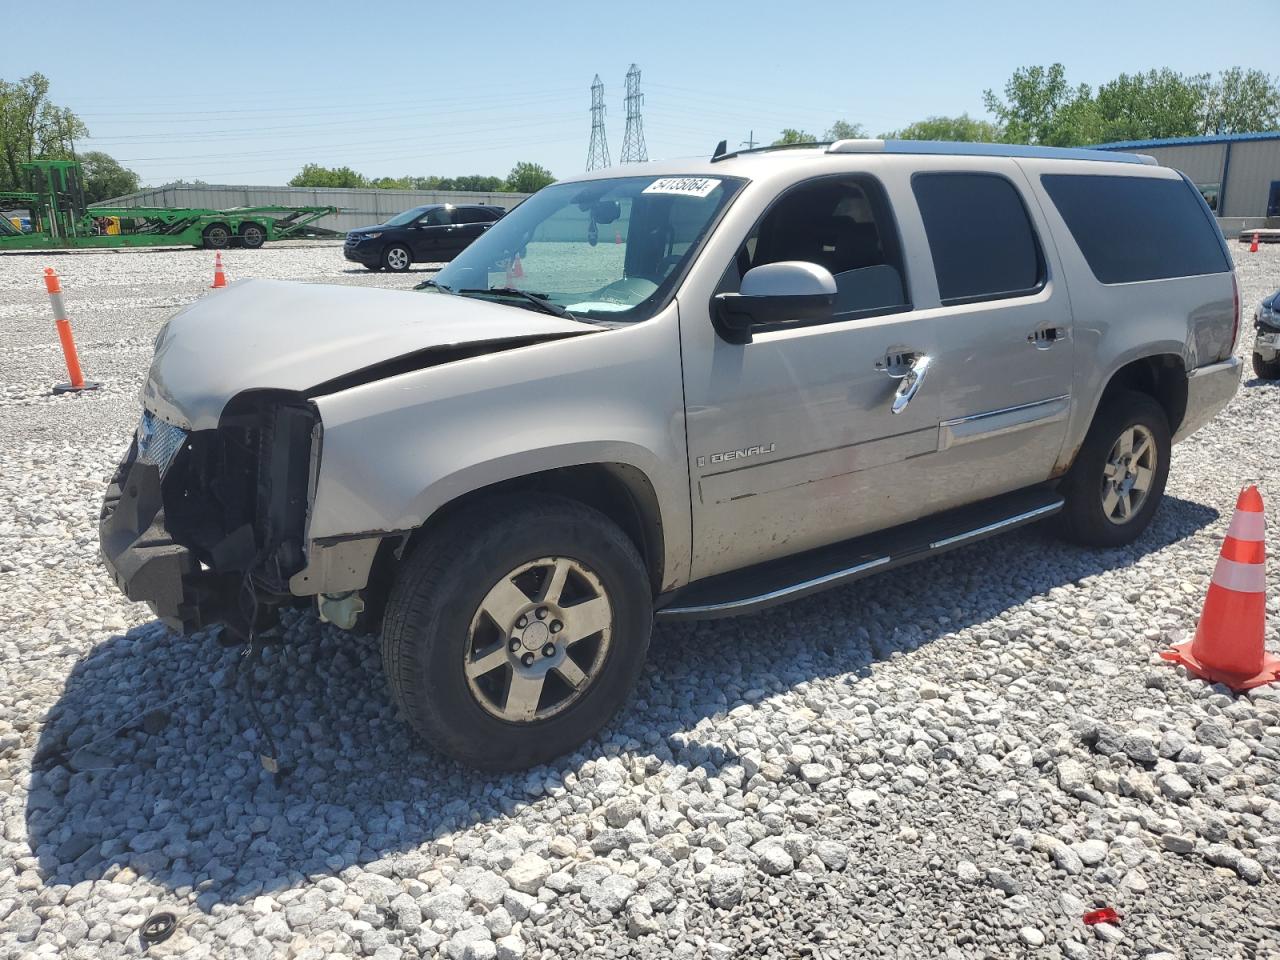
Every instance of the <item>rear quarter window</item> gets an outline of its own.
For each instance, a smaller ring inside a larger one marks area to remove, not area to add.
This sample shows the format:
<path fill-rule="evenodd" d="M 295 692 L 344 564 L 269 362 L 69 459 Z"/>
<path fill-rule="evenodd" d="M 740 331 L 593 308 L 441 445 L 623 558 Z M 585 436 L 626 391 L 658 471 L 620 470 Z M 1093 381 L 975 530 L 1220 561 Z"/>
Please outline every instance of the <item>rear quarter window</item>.
<path fill-rule="evenodd" d="M 1216 227 L 1193 188 L 1181 179 L 1100 175 L 1044 174 L 1040 180 L 1098 281 L 1106 285 L 1228 272 L 1230 268 Z"/>

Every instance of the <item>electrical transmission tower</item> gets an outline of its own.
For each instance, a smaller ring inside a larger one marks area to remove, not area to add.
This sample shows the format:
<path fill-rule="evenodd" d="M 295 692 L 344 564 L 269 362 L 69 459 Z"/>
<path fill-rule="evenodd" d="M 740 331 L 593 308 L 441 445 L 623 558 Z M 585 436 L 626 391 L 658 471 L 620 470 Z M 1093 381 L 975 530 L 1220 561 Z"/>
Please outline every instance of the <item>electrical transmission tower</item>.
<path fill-rule="evenodd" d="M 610 167 L 611 163 L 604 122 L 605 109 L 604 100 L 604 86 L 597 73 L 591 87 L 591 135 L 586 169 L 589 171 L 598 168 Z"/>
<path fill-rule="evenodd" d="M 626 119 L 620 163 L 637 162 L 644 162 L 648 160 L 643 128 L 643 121 L 640 108 L 644 97 L 639 91 L 640 69 L 633 63 L 626 75 Z"/>

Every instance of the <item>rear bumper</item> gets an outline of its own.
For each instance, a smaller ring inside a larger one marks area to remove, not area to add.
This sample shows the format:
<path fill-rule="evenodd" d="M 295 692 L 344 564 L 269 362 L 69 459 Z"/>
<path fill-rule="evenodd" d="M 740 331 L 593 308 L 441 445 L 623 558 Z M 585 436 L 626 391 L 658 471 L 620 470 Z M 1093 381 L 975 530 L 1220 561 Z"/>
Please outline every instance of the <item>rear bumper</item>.
<path fill-rule="evenodd" d="M 1226 407 L 1237 391 L 1241 377 L 1242 361 L 1233 355 L 1227 360 L 1195 368 L 1188 375 L 1188 388 L 1186 409 L 1182 422 L 1173 438 L 1175 443 L 1189 436 L 1203 426 Z"/>
<path fill-rule="evenodd" d="M 156 466 L 137 461 L 132 447 L 107 489 L 100 517 L 100 554 L 106 568 L 119 590 L 131 601 L 146 601 L 157 617 L 174 629 L 190 632 L 226 619 L 232 594 L 225 578 L 203 570 L 189 549 L 174 542 L 165 529 L 160 474 Z"/>

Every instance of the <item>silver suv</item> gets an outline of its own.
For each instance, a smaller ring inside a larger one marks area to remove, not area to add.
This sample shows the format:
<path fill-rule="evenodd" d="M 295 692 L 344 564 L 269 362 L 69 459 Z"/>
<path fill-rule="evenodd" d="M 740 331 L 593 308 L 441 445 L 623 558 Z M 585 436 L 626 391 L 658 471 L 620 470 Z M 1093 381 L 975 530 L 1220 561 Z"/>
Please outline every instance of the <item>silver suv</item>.
<path fill-rule="evenodd" d="M 1109 548 L 1138 538 L 1160 503 L 1174 443 L 1206 424 L 1237 391 L 1239 305 L 1231 260 L 1210 212 L 1188 179 L 1144 157 L 1082 150 L 857 140 L 599 171 L 543 189 L 496 224 L 417 293 L 247 280 L 174 315 L 158 337 L 136 438 L 107 492 L 101 523 L 102 553 L 121 590 L 185 631 L 221 622 L 230 636 L 251 640 L 287 605 L 316 603 L 321 618 L 348 628 L 379 629 L 390 692 L 413 727 L 436 748 L 480 768 L 518 768 L 547 760 L 589 739 L 620 707 L 640 672 L 654 619 L 744 614 L 1049 517 L 1073 541 Z"/>

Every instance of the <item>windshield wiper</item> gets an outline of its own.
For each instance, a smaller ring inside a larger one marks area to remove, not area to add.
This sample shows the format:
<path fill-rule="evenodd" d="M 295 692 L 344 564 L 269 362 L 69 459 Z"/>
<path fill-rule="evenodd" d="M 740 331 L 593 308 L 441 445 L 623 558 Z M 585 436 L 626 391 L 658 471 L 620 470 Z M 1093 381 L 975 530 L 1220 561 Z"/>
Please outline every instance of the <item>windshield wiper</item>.
<path fill-rule="evenodd" d="M 546 294 L 535 293 L 510 287 L 492 287 L 488 288 L 466 288 L 456 291 L 460 296 L 489 294 L 508 297 L 518 297 L 534 305 L 544 312 L 563 318 L 576 319 L 569 311 L 562 306 L 551 301 Z"/>
<path fill-rule="evenodd" d="M 455 292 L 449 287 L 436 281 L 435 279 L 427 279 L 416 285 L 412 288 L 416 290 L 427 288 L 435 288 L 447 294 L 454 294 Z"/>

